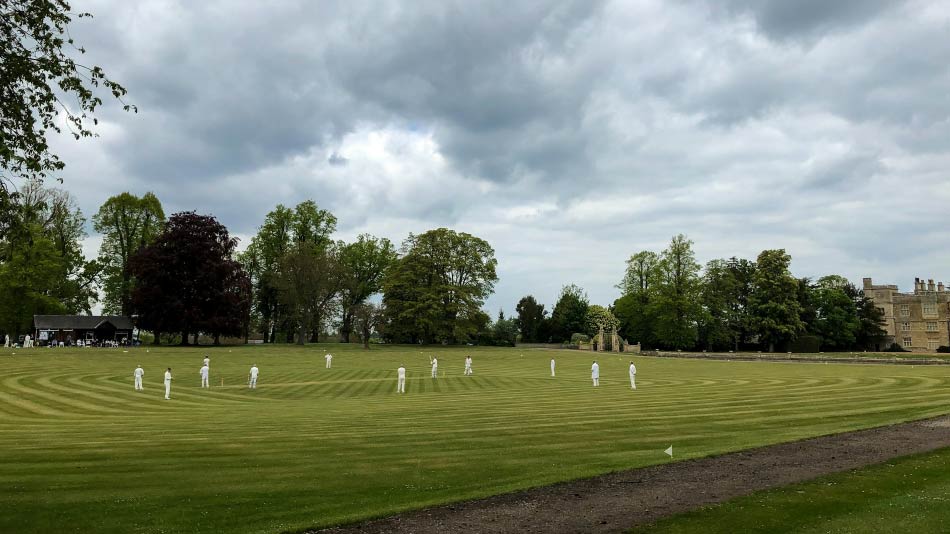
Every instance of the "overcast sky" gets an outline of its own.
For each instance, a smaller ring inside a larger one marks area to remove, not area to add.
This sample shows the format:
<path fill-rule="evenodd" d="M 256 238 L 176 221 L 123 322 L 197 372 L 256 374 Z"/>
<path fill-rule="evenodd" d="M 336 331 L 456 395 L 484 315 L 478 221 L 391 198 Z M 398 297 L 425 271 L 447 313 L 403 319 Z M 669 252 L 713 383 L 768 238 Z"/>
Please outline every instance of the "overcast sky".
<path fill-rule="evenodd" d="M 521 295 L 533 294 L 550 308 L 564 283 L 585 287 L 593 303 L 612 304 L 627 256 L 642 249 L 661 250 L 676 232 L 693 239 L 699 262 L 734 255 L 753 259 L 764 248 L 786 248 L 795 276 L 843 275 L 858 283 L 864 275 L 909 289 L 914 276 L 950 279 L 950 3 L 872 0 L 490 1 L 150 1 L 84 0 L 73 5 L 96 16 L 74 22 L 71 33 L 87 50 L 86 58 L 126 86 L 139 114 L 125 114 L 113 103 L 103 107 L 99 139 L 55 142 L 68 165 L 63 177 L 88 218 L 112 193 L 155 191 L 169 213 L 188 209 L 217 216 L 245 245 L 272 207 L 312 199 L 338 216 L 340 240 L 368 232 L 400 243 L 408 234 L 443 226 L 485 238 L 496 250 L 500 281 L 485 308 L 510 312 Z M 99 241 L 92 235 L 86 249 L 94 254 Z"/>

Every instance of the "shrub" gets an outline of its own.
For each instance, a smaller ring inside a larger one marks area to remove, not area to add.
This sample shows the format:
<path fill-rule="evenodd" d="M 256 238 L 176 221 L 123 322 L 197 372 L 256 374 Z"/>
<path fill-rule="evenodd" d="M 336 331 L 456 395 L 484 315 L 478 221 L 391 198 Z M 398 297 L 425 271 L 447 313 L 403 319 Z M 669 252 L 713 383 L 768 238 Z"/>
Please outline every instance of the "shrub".
<path fill-rule="evenodd" d="M 950 346 L 941 346 L 937 348 L 936 352 L 939 353 L 950 353 Z"/>
<path fill-rule="evenodd" d="M 788 350 L 795 353 L 815 353 L 819 352 L 821 339 L 817 336 L 813 335 L 802 335 L 789 345 Z"/>
<path fill-rule="evenodd" d="M 573 333 L 570 340 L 571 344 L 586 343 L 590 341 L 590 337 L 585 334 L 581 333 Z"/>

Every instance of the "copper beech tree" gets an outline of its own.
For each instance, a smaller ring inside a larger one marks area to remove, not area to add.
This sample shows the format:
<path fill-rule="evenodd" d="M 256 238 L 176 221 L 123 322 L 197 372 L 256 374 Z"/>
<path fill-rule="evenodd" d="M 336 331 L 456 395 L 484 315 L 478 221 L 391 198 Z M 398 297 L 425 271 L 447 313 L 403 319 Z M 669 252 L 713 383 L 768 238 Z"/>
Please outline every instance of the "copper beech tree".
<path fill-rule="evenodd" d="M 245 333 L 250 309 L 251 289 L 249 277 L 234 257 L 237 242 L 215 218 L 190 212 L 182 212 L 171 216 L 154 242 L 140 249 L 131 257 L 129 267 L 135 282 L 132 293 L 132 307 L 139 327 L 154 332 L 156 344 L 163 333 L 181 333 L 181 343 L 187 346 L 189 334 L 194 336 L 196 344 L 199 332 L 213 337 L 216 345 L 222 336 L 240 336 Z"/>

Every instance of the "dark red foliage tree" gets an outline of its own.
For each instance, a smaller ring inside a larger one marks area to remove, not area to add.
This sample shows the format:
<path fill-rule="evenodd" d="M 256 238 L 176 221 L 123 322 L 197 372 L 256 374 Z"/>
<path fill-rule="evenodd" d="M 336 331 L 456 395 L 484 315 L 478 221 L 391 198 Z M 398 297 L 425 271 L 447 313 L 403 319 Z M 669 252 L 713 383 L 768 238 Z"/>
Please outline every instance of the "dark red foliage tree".
<path fill-rule="evenodd" d="M 132 297 L 132 306 L 138 316 L 138 327 L 155 332 L 157 344 L 162 333 L 181 332 L 183 345 L 188 344 L 189 334 L 205 333 L 214 337 L 216 344 L 221 336 L 239 336 L 243 334 L 248 320 L 250 305 L 250 280 L 239 263 L 233 259 L 237 241 L 214 217 L 198 215 L 192 211 L 173 214 L 168 220 L 162 232 L 152 244 L 143 248 L 130 259 L 130 269 L 137 282 Z"/>

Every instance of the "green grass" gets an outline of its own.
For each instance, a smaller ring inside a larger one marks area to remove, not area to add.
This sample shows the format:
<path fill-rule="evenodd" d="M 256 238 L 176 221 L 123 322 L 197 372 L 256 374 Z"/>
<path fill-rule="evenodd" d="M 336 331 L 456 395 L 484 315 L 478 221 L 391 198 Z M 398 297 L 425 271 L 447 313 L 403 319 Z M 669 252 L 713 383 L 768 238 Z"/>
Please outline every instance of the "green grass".
<path fill-rule="evenodd" d="M 891 532 L 947 532 L 950 524 L 950 449 L 943 449 L 934 453 L 913 456 L 866 468 L 820 478 L 810 482 L 757 493 L 698 511 L 677 516 L 633 532 L 690 534 L 725 533 L 767 533 L 780 532 L 805 534 Z"/>
<path fill-rule="evenodd" d="M 631 392 L 626 377 L 627 357 L 601 354 L 601 388 L 589 386 L 590 353 L 507 349 L 376 347 L 371 351 L 333 345 L 334 369 L 324 370 L 323 355 L 329 347 L 258 346 L 212 349 L 104 349 L 3 351 L 0 381 L 0 532 L 280 532 L 361 519 L 442 502 L 478 497 L 621 469 L 668 462 L 663 450 L 672 443 L 677 460 L 941 414 L 950 411 L 950 370 L 944 367 L 734 362 L 638 358 L 638 391 Z M 226 384 L 206 392 L 198 388 L 200 360 L 206 351 L 212 356 L 212 385 Z M 409 368 L 408 394 L 395 395 L 395 368 L 402 362 Z M 164 402 L 161 375 L 167 365 L 174 368 L 173 400 Z M 146 392 L 133 392 L 132 371 L 139 362 L 146 368 Z M 248 368 L 255 361 L 261 369 L 259 389 L 250 392 L 244 385 Z M 429 379 L 428 354 L 438 354 L 445 378 Z M 473 353 L 475 377 L 462 377 L 464 354 Z M 558 360 L 558 378 L 550 379 L 548 363 L 553 354 Z"/>

